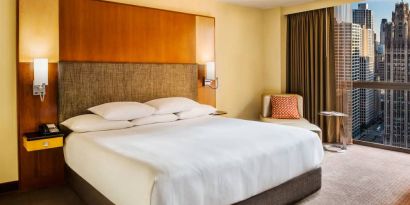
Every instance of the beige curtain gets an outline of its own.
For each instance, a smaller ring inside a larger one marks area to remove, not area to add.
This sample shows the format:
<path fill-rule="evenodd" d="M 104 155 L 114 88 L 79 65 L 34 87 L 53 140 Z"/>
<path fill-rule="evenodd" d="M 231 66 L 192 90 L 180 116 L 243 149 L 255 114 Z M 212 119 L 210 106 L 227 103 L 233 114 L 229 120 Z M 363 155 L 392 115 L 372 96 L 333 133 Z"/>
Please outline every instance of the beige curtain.
<path fill-rule="evenodd" d="M 336 133 L 337 129 L 333 120 L 323 117 L 318 114 L 322 111 L 331 110 L 336 110 L 336 96 L 335 69 L 333 57 L 333 25 L 334 8 L 331 8 L 317 10 L 294 14 L 288 16 L 287 75 L 287 91 L 290 93 L 295 93 L 304 97 L 304 115 L 309 121 L 318 125 L 322 128 L 323 134 L 323 140 L 326 142 L 338 142 Z"/>

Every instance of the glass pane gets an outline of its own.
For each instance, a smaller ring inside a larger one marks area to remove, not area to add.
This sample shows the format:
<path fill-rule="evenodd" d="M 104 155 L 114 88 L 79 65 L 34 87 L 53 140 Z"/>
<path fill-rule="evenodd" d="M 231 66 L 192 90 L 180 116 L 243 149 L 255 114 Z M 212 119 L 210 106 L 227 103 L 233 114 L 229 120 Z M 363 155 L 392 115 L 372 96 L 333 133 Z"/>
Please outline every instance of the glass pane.
<path fill-rule="evenodd" d="M 385 92 L 384 90 L 356 89 L 357 97 L 354 102 L 359 105 L 354 110 L 353 115 L 354 139 L 364 141 L 377 143 L 384 144 L 385 128 L 384 120 L 385 116 L 384 114 L 385 106 L 384 102 Z"/>
<path fill-rule="evenodd" d="M 354 122 L 353 120 L 354 133 L 353 135 L 354 139 L 369 142 L 404 148 L 410 148 L 410 110 L 409 112 L 410 104 L 410 91 L 394 90 L 382 90 L 362 89 L 358 89 L 361 94 L 366 94 L 364 99 L 359 97 L 359 109 L 354 109 L 353 116 Z M 373 98 L 373 102 L 369 102 L 368 97 L 371 94 Z"/>
<path fill-rule="evenodd" d="M 392 90 L 382 86 L 381 89 L 362 88 L 354 87 L 352 82 L 362 81 L 369 82 L 410 83 L 410 51 L 409 46 L 410 38 L 408 32 L 410 17 L 409 6 L 406 1 L 369 1 L 362 3 L 355 3 L 335 8 L 334 30 L 336 79 L 338 88 L 337 95 L 338 109 L 350 115 L 346 122 L 349 127 L 348 131 L 354 139 L 386 145 L 404 148 L 410 148 L 410 91 L 400 90 Z"/>

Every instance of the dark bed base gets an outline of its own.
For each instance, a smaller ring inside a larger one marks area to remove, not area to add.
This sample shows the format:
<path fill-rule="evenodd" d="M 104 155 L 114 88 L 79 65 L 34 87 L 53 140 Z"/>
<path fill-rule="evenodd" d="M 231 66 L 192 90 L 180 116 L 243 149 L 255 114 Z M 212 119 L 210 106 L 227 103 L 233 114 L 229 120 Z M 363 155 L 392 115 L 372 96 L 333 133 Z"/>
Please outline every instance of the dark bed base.
<path fill-rule="evenodd" d="M 317 168 L 290 180 L 278 186 L 243 201 L 237 203 L 234 205 L 272 205 L 293 204 L 303 199 L 313 193 L 317 191 L 321 188 L 321 168 Z"/>
<path fill-rule="evenodd" d="M 243 201 L 237 203 L 234 205 L 270 205 L 291 204 L 296 202 L 315 192 L 321 188 L 321 168 L 317 168 L 280 185 Z M 67 166 L 66 165 L 67 179 L 68 183 L 70 186 L 79 196 L 84 202 L 90 205 L 113 205 L 113 203 L 81 177 Z"/>

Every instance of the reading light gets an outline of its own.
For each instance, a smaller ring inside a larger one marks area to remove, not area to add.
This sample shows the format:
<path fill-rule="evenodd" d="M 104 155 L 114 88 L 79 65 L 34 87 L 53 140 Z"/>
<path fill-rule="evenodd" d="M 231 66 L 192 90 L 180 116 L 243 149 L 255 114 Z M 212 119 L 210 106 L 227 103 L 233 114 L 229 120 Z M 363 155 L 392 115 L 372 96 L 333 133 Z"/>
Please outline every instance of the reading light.
<path fill-rule="evenodd" d="M 216 77 L 215 70 L 215 62 L 207 62 L 205 66 L 206 72 L 206 78 L 204 80 L 204 86 L 207 86 L 213 89 L 217 89 L 218 87 L 218 78 Z"/>
<path fill-rule="evenodd" d="M 44 99 L 46 92 L 46 87 L 48 84 L 48 59 L 42 58 L 37 58 L 33 60 L 34 68 L 34 72 L 33 91 L 33 95 L 39 95 L 42 102 L 44 101 Z"/>

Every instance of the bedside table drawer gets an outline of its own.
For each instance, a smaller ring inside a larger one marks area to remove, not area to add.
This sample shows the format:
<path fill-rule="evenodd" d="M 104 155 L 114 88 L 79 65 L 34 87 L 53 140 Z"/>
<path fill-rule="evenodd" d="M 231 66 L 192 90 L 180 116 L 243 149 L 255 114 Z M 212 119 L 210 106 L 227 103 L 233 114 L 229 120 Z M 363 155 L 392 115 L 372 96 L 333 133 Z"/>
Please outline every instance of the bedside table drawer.
<path fill-rule="evenodd" d="M 64 146 L 63 145 L 63 137 L 58 137 L 43 139 L 38 140 L 34 140 L 28 141 L 26 137 L 23 137 L 23 144 L 27 151 L 36 151 L 41 150 L 55 148 Z"/>

